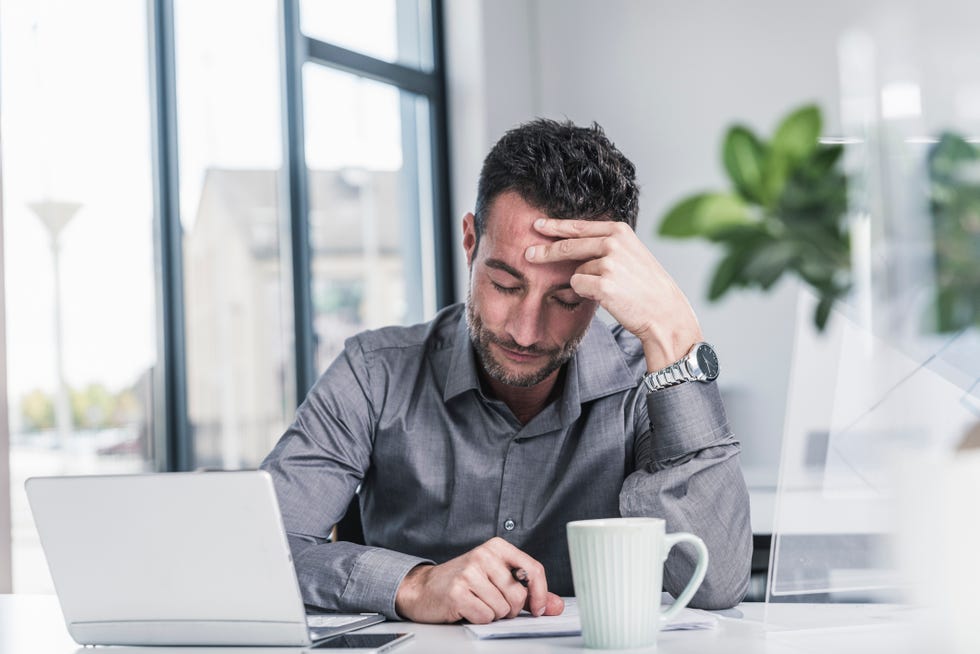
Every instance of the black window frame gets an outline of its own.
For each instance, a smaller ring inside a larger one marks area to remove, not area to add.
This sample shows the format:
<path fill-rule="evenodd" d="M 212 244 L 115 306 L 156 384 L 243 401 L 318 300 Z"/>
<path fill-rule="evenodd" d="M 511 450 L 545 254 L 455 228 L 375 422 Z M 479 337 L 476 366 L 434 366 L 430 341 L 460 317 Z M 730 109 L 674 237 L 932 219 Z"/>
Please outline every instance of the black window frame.
<path fill-rule="evenodd" d="M 433 250 L 435 254 L 435 301 L 440 309 L 456 300 L 451 235 L 448 129 L 442 0 L 431 0 L 432 72 L 392 63 L 303 35 L 300 25 L 299 0 L 280 0 L 280 97 L 282 109 L 283 164 L 281 170 L 281 226 L 292 290 L 295 383 L 293 396 L 299 405 L 317 379 L 311 286 L 311 258 L 308 173 L 304 144 L 302 69 L 307 61 L 375 80 L 426 98 L 429 105 L 429 134 L 432 171 L 426 177 L 431 180 Z M 156 316 L 158 360 L 154 378 L 154 465 L 158 471 L 183 471 L 194 469 L 194 444 L 187 411 L 187 375 L 184 312 L 183 261 L 180 223 L 175 59 L 174 0 L 148 0 L 148 17 L 154 205 L 154 246 L 156 269 Z"/>

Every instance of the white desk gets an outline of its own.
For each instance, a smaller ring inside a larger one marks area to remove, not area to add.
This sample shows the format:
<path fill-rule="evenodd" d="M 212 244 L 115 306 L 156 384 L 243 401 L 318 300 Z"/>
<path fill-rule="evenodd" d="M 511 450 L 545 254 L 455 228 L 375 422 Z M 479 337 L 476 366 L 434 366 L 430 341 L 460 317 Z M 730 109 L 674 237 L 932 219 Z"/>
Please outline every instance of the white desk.
<path fill-rule="evenodd" d="M 747 602 L 738 607 L 741 618 L 723 617 L 717 630 L 662 633 L 658 650 L 632 650 L 628 652 L 656 651 L 660 654 L 800 654 L 828 652 L 832 654 L 914 654 L 942 651 L 908 620 L 909 613 L 900 608 L 870 605 L 824 605 L 802 604 L 767 606 Z M 0 654 L 91 654 L 99 650 L 77 646 L 68 636 L 55 596 L 0 595 Z M 475 640 L 459 625 L 419 625 L 408 623 L 386 623 L 367 629 L 374 632 L 412 631 L 416 634 L 414 640 L 394 650 L 393 654 L 571 654 L 584 651 L 580 637 L 483 641 Z M 256 648 L 106 648 L 112 654 L 214 654 L 233 652 L 247 654 L 296 653 L 304 650 Z"/>

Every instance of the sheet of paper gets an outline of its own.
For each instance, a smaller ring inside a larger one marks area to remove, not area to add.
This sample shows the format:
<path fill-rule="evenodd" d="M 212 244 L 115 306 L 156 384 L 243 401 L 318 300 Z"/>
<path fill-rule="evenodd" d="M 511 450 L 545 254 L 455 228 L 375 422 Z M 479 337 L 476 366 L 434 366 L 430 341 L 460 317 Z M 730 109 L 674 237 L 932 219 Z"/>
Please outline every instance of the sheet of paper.
<path fill-rule="evenodd" d="M 576 636 L 581 634 L 581 625 L 576 599 L 572 598 L 565 598 L 565 609 L 561 616 L 552 616 L 532 617 L 526 614 L 507 620 L 501 620 L 485 625 L 465 625 L 470 632 L 479 639 Z M 669 623 L 662 630 L 684 630 L 711 629 L 717 626 L 718 618 L 709 612 L 695 609 L 685 608 Z"/>

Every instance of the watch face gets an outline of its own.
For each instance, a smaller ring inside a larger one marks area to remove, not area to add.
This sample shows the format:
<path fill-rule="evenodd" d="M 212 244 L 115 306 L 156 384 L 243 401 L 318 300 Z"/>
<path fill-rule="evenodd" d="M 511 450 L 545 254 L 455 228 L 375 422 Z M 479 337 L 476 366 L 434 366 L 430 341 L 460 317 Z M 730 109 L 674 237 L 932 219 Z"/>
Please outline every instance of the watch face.
<path fill-rule="evenodd" d="M 705 344 L 698 348 L 696 355 L 700 369 L 703 371 L 707 379 L 710 380 L 717 378 L 719 371 L 719 363 L 715 351 L 709 345 Z"/>

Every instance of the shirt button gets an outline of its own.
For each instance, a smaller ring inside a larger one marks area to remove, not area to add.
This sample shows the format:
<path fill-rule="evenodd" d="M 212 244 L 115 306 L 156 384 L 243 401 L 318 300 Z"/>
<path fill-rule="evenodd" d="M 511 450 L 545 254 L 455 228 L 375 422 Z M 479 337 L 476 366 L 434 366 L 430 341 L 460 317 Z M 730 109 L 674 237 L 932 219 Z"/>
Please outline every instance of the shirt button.
<path fill-rule="evenodd" d="M 505 521 L 503 526 L 505 530 L 510 531 L 514 530 L 514 529 L 516 525 L 514 521 L 510 519 L 509 519 Z"/>

